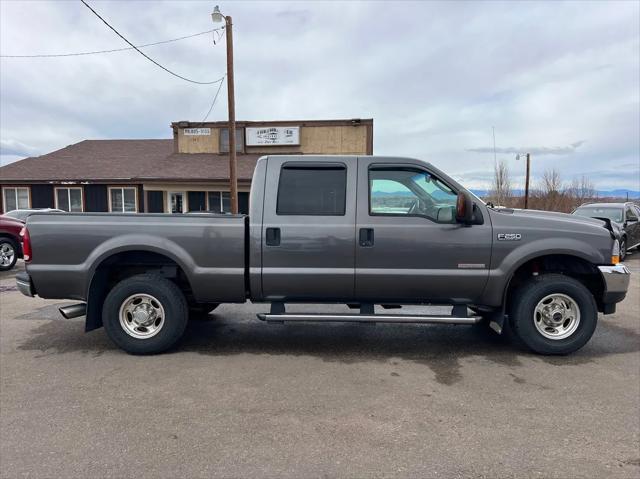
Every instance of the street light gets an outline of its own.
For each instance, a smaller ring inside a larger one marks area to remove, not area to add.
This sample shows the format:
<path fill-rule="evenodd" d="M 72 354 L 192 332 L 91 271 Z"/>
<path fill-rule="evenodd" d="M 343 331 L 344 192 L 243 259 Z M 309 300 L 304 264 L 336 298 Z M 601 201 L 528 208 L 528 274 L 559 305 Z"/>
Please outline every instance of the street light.
<path fill-rule="evenodd" d="M 228 124 L 230 179 L 230 191 L 231 213 L 238 214 L 237 172 L 236 155 L 236 138 L 234 84 L 233 59 L 232 22 L 232 17 L 223 15 L 220 11 L 219 6 L 215 6 L 211 16 L 213 23 L 225 23 L 227 54 L 227 78 L 228 100 L 228 111 L 229 119 Z"/>
<path fill-rule="evenodd" d="M 528 152 L 526 155 L 526 169 L 525 188 L 524 205 L 524 209 L 528 209 L 529 188 L 530 176 L 530 155 Z M 525 155 L 516 154 L 516 160 L 520 160 L 520 157 Z"/>

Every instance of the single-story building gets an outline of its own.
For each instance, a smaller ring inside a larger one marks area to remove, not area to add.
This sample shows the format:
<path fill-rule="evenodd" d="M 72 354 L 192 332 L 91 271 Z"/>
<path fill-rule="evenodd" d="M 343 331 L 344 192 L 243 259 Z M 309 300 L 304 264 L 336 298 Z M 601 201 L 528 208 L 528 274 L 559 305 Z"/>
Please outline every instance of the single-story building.
<path fill-rule="evenodd" d="M 182 213 L 194 211 L 230 212 L 229 187 L 228 122 L 180 122 L 171 123 L 173 139 L 121 140 L 86 140 L 40 156 L 28 158 L 0 167 L 0 212 L 25 208 L 54 208 L 75 212 L 151 212 Z M 373 119 L 352 119 L 347 120 L 281 121 L 238 121 L 236 127 L 237 169 L 240 213 L 248 213 L 249 193 L 254 166 L 260 156 L 271 154 L 373 154 Z"/>

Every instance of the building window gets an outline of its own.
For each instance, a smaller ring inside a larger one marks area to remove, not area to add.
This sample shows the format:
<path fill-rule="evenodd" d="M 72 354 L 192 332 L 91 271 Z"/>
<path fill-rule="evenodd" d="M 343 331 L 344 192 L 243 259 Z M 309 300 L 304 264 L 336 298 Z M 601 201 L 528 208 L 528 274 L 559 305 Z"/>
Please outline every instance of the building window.
<path fill-rule="evenodd" d="M 147 199 L 146 203 L 147 207 L 147 211 L 150 213 L 165 213 L 165 191 L 152 191 L 148 190 L 147 193 Z"/>
<path fill-rule="evenodd" d="M 230 192 L 210 191 L 208 194 L 208 211 L 216 213 L 231 213 Z"/>
<path fill-rule="evenodd" d="M 12 187 L 10 188 L 3 188 L 4 210 L 6 212 L 18 209 L 26 209 L 30 207 L 30 192 L 28 187 Z"/>
<path fill-rule="evenodd" d="M 323 167 L 285 166 L 281 170 L 280 175 L 276 210 L 278 215 L 305 215 L 340 216 L 345 214 L 346 194 L 346 167 L 340 165 Z"/>
<path fill-rule="evenodd" d="M 188 191 L 187 194 L 188 212 L 207 212 L 206 195 L 206 191 Z"/>
<path fill-rule="evenodd" d="M 109 187 L 109 211 L 120 213 L 137 212 L 137 187 Z"/>
<path fill-rule="evenodd" d="M 229 132 L 228 128 L 220 128 L 220 135 L 219 139 L 220 147 L 219 149 L 220 153 L 229 153 Z M 236 152 L 244 152 L 244 128 L 236 128 Z"/>
<path fill-rule="evenodd" d="M 58 209 L 69 212 L 83 212 L 83 203 L 82 188 L 78 187 L 73 187 L 71 188 L 55 188 L 55 207 Z"/>

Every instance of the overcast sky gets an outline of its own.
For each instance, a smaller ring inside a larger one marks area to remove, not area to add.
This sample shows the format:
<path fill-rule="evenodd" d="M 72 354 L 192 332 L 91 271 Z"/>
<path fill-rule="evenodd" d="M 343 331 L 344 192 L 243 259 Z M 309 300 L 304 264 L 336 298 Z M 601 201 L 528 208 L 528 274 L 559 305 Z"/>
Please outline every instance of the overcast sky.
<path fill-rule="evenodd" d="M 565 181 L 586 173 L 599 189 L 640 188 L 640 1 L 577 2 L 309 2 L 235 1 L 220 3 L 221 11 L 234 17 L 234 31 L 237 119 L 246 120 L 374 118 L 374 153 L 426 158 L 470 187 L 488 187 L 493 169 L 492 125 L 495 129 L 497 157 L 506 159 L 517 186 L 522 182 L 524 164 L 515 160 L 516 152 L 533 152 L 533 175 L 538 178 L 546 168 L 557 167 Z M 84 139 L 171 138 L 170 122 L 181 120 L 201 121 L 209 108 L 217 86 L 194 85 L 172 77 L 132 50 L 92 56 L 36 59 L 0 58 L 0 132 L 2 165 L 20 158 L 46 153 Z M 4 55 L 68 53 L 128 46 L 78 1 L 0 1 L 0 53 Z M 210 13 L 216 2 L 87 1 L 134 44 L 150 43 L 212 29 Z M 145 53 L 184 76 L 203 81 L 217 79 L 225 73 L 225 41 L 214 45 L 210 34 L 178 42 L 145 48 Z M 209 119 L 226 120 L 226 91 L 224 86 Z"/>

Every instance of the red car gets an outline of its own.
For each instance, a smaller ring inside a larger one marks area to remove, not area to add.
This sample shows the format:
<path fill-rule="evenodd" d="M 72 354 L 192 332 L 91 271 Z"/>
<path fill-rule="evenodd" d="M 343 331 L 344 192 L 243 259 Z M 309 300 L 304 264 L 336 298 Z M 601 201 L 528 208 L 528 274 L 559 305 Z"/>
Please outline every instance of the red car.
<path fill-rule="evenodd" d="M 0 216 L 0 271 L 8 271 L 14 267 L 19 257 L 22 257 L 22 250 L 21 246 L 20 233 L 24 225 L 22 222 L 5 216 Z"/>

